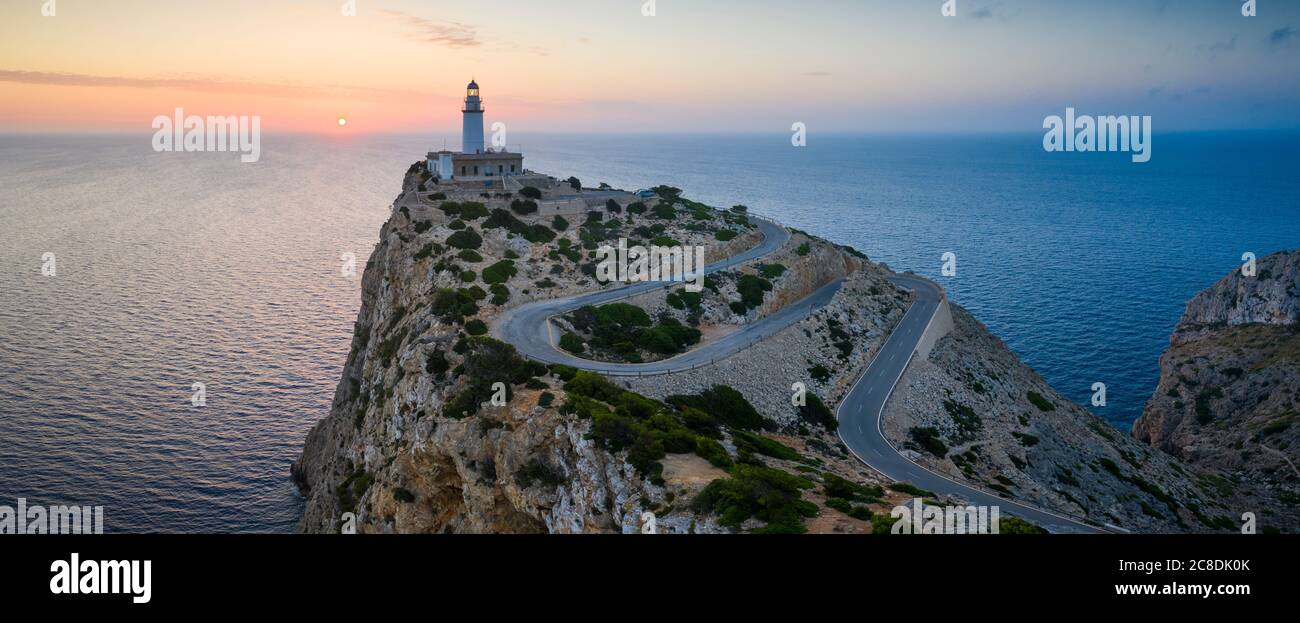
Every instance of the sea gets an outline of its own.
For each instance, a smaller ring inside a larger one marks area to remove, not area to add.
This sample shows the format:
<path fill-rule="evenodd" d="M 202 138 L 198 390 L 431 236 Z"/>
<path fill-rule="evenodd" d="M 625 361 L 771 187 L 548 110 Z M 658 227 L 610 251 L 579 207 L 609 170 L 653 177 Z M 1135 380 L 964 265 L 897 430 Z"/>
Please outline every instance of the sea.
<path fill-rule="evenodd" d="M 102 505 L 108 532 L 282 532 L 294 530 L 304 504 L 289 480 L 289 469 L 312 425 L 327 414 L 348 350 L 360 299 L 360 275 L 408 166 L 445 139 L 434 135 L 263 135 L 261 161 L 244 165 L 235 153 L 154 153 L 148 134 L 89 135 L 0 135 L 0 503 Z M 1189 298 L 1239 267 L 1244 256 L 1300 247 L 1300 134 L 1291 131 L 1155 134 L 1150 163 L 1133 163 L 1127 153 L 1044 153 L 1040 134 L 953 135 L 813 134 L 798 148 L 787 134 L 516 135 L 531 170 L 632 190 L 662 184 L 680 187 L 686 196 L 720 207 L 738 206 L 864 252 L 874 261 L 932 277 L 1054 387 L 1126 432 L 1155 388 L 1160 355 Z M 1106 406 L 1092 406 L 1094 383 L 1106 384 Z"/>

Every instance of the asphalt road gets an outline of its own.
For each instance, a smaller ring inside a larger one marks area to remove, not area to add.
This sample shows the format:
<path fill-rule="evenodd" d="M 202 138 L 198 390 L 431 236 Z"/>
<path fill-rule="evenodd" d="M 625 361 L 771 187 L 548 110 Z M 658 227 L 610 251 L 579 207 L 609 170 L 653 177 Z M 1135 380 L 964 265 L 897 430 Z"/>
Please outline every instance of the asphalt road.
<path fill-rule="evenodd" d="M 1018 516 L 1055 533 L 1095 533 L 1104 531 L 1090 525 L 980 491 L 929 470 L 902 456 L 881 432 L 880 422 L 885 404 L 908 365 L 928 325 L 945 296 L 937 284 L 914 275 L 895 275 L 890 281 L 916 294 L 914 303 L 837 410 L 840 438 L 859 460 L 892 480 L 910 483 L 949 499 L 980 506 L 999 506 L 1000 512 Z M 580 358 L 559 349 L 550 319 L 586 305 L 600 305 L 680 283 L 644 282 L 566 298 L 533 302 L 501 313 L 492 325 L 492 336 L 514 345 L 521 354 L 541 362 L 562 364 L 615 376 L 639 376 L 681 371 L 714 363 L 776 333 L 802 319 L 831 300 L 843 282 L 837 279 L 784 309 L 723 338 L 677 357 L 643 364 L 604 363 Z M 751 216 L 765 237 L 753 249 L 705 267 L 706 275 L 767 255 L 782 247 L 790 238 L 789 231 L 770 221 Z"/>
<path fill-rule="evenodd" d="M 935 315 L 945 295 L 938 285 L 926 279 L 910 275 L 896 275 L 889 280 L 916 295 L 914 302 L 848 395 L 841 402 L 837 410 L 840 438 L 859 460 L 892 480 L 909 483 L 947 498 L 978 506 L 998 506 L 1000 513 L 1014 515 L 1038 525 L 1054 533 L 1098 533 L 1102 530 L 1075 520 L 1021 504 L 968 486 L 926 469 L 904 456 L 884 437 L 881 426 L 884 407 L 915 353 L 923 333 Z"/>
<path fill-rule="evenodd" d="M 776 333 L 806 316 L 810 311 L 829 302 L 842 283 L 840 279 L 824 286 L 803 299 L 762 320 L 707 345 L 676 357 L 644 364 L 623 364 L 598 362 L 577 357 L 557 348 L 558 337 L 550 321 L 551 317 L 565 314 L 585 305 L 601 305 L 665 287 L 679 287 L 681 283 L 643 282 L 572 297 L 533 302 L 504 312 L 494 321 L 491 331 L 495 338 L 513 344 L 520 353 L 538 361 L 562 364 L 615 376 L 645 376 L 680 371 L 714 363 Z M 749 250 L 705 267 L 706 274 L 729 268 L 769 254 L 782 247 L 790 238 L 789 232 L 773 222 L 756 217 L 750 217 L 763 234 L 762 242 Z"/>

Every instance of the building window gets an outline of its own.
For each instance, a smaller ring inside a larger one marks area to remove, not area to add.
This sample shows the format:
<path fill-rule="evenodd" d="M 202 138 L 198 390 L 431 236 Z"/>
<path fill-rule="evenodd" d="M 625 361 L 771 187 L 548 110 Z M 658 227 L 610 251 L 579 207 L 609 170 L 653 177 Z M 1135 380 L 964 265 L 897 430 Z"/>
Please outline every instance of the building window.
<path fill-rule="evenodd" d="M 516 166 L 512 164 L 510 167 L 510 172 L 513 173 L 516 171 L 515 167 Z"/>
<path fill-rule="evenodd" d="M 479 174 L 479 167 L 480 166 L 476 165 L 474 167 L 474 174 L 477 175 Z"/>
<path fill-rule="evenodd" d="M 498 165 L 498 173 L 503 173 L 504 171 L 504 166 L 502 165 Z"/>
<path fill-rule="evenodd" d="M 466 166 L 463 165 L 461 168 L 461 174 L 462 176 L 466 175 Z"/>

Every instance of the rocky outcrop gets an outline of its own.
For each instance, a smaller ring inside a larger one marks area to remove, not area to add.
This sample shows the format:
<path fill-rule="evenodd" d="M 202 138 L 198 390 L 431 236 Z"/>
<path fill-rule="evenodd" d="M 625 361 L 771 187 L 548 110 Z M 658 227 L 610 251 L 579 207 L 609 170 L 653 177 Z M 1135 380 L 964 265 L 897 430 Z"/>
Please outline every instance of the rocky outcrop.
<path fill-rule="evenodd" d="M 1100 418 L 1059 394 L 964 309 L 952 304 L 953 330 L 936 344 L 928 359 L 915 359 L 886 409 L 885 435 L 923 465 L 984 490 L 1098 525 L 1110 525 L 1137 532 L 1181 532 L 1219 529 L 1234 513 L 1175 460 L 1129 439 Z"/>
<path fill-rule="evenodd" d="M 301 531 L 332 532 L 354 526 L 359 532 L 637 532 L 648 509 L 658 513 L 659 532 L 715 532 L 725 530 L 714 516 L 697 514 L 689 500 L 743 456 L 730 429 L 716 443 L 727 456 L 669 453 L 648 472 L 632 467 L 629 450 L 609 451 L 593 438 L 593 411 L 568 398 L 562 372 L 519 359 L 508 345 L 475 336 L 505 307 L 598 289 L 590 259 L 595 244 L 620 237 L 666 236 L 687 245 L 710 244 L 710 260 L 746 249 L 758 240 L 740 211 L 718 212 L 684 201 L 678 218 L 655 212 L 606 216 L 602 224 L 562 228 L 550 219 L 489 212 L 510 204 L 499 200 L 459 213 L 418 193 L 418 167 L 413 167 L 362 278 L 362 303 L 349 356 L 329 414 L 313 428 L 291 473 L 306 499 Z M 1229 481 L 1191 472 L 1174 457 L 1137 443 L 1058 394 L 967 313 L 952 305 L 952 330 L 909 368 L 886 412 L 887 434 L 930 467 L 979 486 L 1065 514 L 1139 531 L 1228 530 L 1235 510 Z M 885 491 L 888 482 L 852 457 L 835 435 L 833 410 L 870 362 L 910 304 L 910 296 L 887 281 L 891 271 L 853 250 L 796 232 L 789 244 L 773 255 L 720 274 L 697 305 L 671 305 L 664 290 L 630 300 L 656 315 L 667 314 L 717 332 L 753 321 L 790 304 L 835 278 L 845 281 L 830 303 L 811 316 L 721 362 L 684 374 L 614 380 L 623 387 L 653 398 L 699 393 L 718 385 L 734 387 L 764 418 L 767 438 L 784 445 L 757 459 L 750 439 L 743 458 L 808 480 L 816 515 L 802 515 L 813 531 L 869 532 L 871 513 L 886 513 L 905 494 Z M 836 475 L 865 492 L 849 514 L 844 499 L 829 500 L 824 486 Z M 1294 318 L 1294 308 L 1266 301 L 1247 305 L 1240 318 Z M 758 302 L 744 302 L 738 284 L 747 279 L 749 295 L 758 275 L 767 283 Z M 498 375 L 510 382 L 500 401 L 487 400 L 482 390 Z M 814 407 L 796 407 L 791 399 L 797 387 L 805 388 Z M 920 444 L 913 429 L 935 431 Z M 751 517 L 740 529 L 762 527 Z"/>
<path fill-rule="evenodd" d="M 1160 383 L 1132 430 L 1134 438 L 1206 470 L 1222 473 L 1235 496 L 1249 503 L 1273 525 L 1300 525 L 1296 510 L 1300 503 L 1300 424 L 1300 324 L 1296 323 L 1300 299 L 1300 250 L 1274 254 L 1258 261 L 1255 276 L 1246 276 L 1238 269 L 1190 300 L 1160 361 Z"/>

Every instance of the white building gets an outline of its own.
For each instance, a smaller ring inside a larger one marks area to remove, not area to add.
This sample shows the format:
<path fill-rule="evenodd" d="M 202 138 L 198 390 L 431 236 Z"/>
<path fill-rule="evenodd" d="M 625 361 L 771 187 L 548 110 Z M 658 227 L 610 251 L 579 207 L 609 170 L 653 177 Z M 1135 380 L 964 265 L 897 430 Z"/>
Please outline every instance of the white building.
<path fill-rule="evenodd" d="M 462 111 L 463 117 L 463 138 L 462 151 L 457 153 L 446 150 L 428 153 L 426 163 L 429 173 L 440 182 L 481 182 L 483 188 L 494 188 L 505 189 L 509 178 L 524 174 L 522 153 L 512 153 L 503 148 L 498 150 L 485 147 L 484 128 L 484 109 L 478 85 L 472 80 L 467 87 L 467 93 Z"/>

